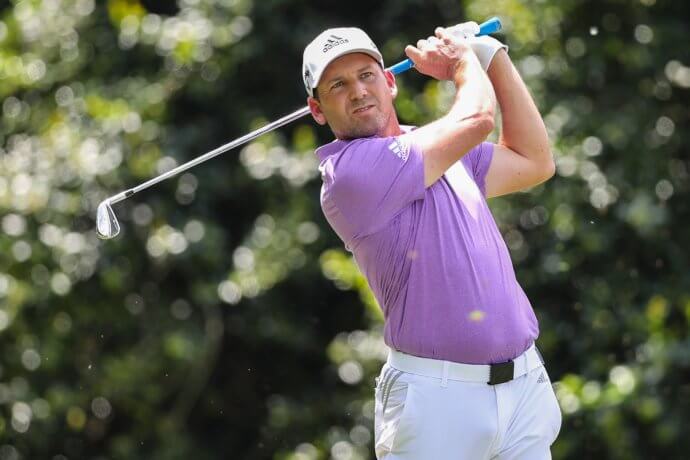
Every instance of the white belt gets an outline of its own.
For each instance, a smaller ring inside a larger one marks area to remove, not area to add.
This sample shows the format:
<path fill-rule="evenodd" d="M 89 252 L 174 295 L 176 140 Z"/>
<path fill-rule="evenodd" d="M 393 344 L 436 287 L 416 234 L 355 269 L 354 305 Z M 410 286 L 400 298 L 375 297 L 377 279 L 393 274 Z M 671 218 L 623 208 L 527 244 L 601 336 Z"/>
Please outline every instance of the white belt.
<path fill-rule="evenodd" d="M 467 364 L 413 356 L 390 348 L 387 362 L 390 366 L 403 372 L 442 379 L 444 387 L 448 379 L 453 380 L 471 382 L 483 382 L 493 385 L 506 382 L 521 376 L 543 365 L 543 359 L 533 343 L 527 350 L 517 357 L 507 362 L 487 365 Z"/>

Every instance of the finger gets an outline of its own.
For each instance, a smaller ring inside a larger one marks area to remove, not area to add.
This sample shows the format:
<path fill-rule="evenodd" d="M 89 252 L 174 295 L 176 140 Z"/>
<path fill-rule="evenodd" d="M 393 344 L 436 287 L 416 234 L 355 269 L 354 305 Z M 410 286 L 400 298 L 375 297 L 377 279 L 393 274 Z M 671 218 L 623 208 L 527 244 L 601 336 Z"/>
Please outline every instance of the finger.
<path fill-rule="evenodd" d="M 436 29 L 436 36 L 441 40 L 443 40 L 451 38 L 452 36 L 447 29 L 441 28 L 440 27 Z"/>
<path fill-rule="evenodd" d="M 450 35 L 462 37 L 468 37 L 476 35 L 479 33 L 479 26 L 474 22 L 467 22 L 465 23 L 458 24 L 447 29 L 449 31 Z"/>
<path fill-rule="evenodd" d="M 443 36 L 447 36 L 456 40 L 465 40 L 472 36 L 474 36 L 467 30 L 469 29 L 464 29 L 457 26 L 452 27 L 444 29 Z"/>
<path fill-rule="evenodd" d="M 405 49 L 404 51 L 407 56 L 415 63 L 417 63 L 422 57 L 422 51 L 416 47 L 412 46 L 413 45 L 408 45 Z"/>
<path fill-rule="evenodd" d="M 416 47 L 421 50 L 422 49 L 428 46 L 428 44 L 427 40 L 423 39 L 421 39 L 417 41 Z"/>
<path fill-rule="evenodd" d="M 474 21 L 470 21 L 462 24 L 461 25 L 462 30 L 466 32 L 467 35 L 472 36 L 478 35 L 480 33 L 480 29 L 479 25 L 475 22 Z"/>

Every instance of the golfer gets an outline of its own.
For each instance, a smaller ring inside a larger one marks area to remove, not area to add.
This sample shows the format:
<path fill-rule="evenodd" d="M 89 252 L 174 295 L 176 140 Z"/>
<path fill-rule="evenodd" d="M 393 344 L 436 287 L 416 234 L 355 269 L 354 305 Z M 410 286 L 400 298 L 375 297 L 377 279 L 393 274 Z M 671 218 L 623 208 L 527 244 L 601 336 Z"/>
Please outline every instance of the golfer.
<path fill-rule="evenodd" d="M 536 186 L 555 174 L 544 123 L 523 81 L 508 57 L 505 46 L 491 37 L 473 37 L 479 31 L 476 23 L 463 23 L 451 29 L 437 28 L 434 35 L 404 49 L 418 71 L 435 79 L 453 82 L 457 91 L 449 113 L 422 127 L 400 126 L 393 104 L 397 91 L 395 78 L 384 66 L 381 53 L 364 31 L 352 27 L 325 30 L 304 49 L 303 75 L 312 117 L 321 125 L 328 124 L 337 139 L 317 149 L 322 177 L 321 204 L 325 217 L 357 261 L 385 316 L 384 337 L 390 353 L 375 386 L 375 450 L 378 460 L 547 459 L 561 424 L 561 412 L 535 342 L 539 331 L 535 314 L 515 275 L 509 253 L 485 200 Z M 494 128 L 496 104 L 501 108 L 502 124 L 498 144 L 485 141 Z"/>

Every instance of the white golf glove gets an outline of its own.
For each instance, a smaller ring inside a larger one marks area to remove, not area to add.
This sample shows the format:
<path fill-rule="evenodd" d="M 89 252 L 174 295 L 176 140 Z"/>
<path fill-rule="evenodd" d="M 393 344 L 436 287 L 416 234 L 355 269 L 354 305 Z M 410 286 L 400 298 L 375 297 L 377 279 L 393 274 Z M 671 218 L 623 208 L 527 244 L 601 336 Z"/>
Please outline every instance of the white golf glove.
<path fill-rule="evenodd" d="M 465 22 L 446 28 L 446 31 L 453 35 L 457 37 L 466 39 L 474 36 L 478 34 L 480 30 L 479 25 L 475 22 Z"/>
<path fill-rule="evenodd" d="M 450 33 L 466 40 L 476 55 L 483 69 L 487 71 L 494 56 L 501 49 L 508 51 L 508 46 L 489 36 L 483 36 L 477 37 L 476 34 L 479 33 L 479 25 L 475 22 L 466 22 L 448 28 Z"/>

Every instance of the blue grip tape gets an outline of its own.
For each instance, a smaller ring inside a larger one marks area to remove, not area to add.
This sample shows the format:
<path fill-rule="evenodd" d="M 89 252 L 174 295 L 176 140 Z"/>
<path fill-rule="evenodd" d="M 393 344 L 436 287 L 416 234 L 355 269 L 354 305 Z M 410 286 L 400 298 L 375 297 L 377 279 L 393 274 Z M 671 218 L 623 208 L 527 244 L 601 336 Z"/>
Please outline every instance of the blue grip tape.
<path fill-rule="evenodd" d="M 493 17 L 479 25 L 479 32 L 476 36 L 481 36 L 491 34 L 501 30 L 502 26 L 499 17 Z M 414 63 L 410 59 L 406 59 L 388 68 L 394 75 L 404 72 L 414 67 Z"/>

